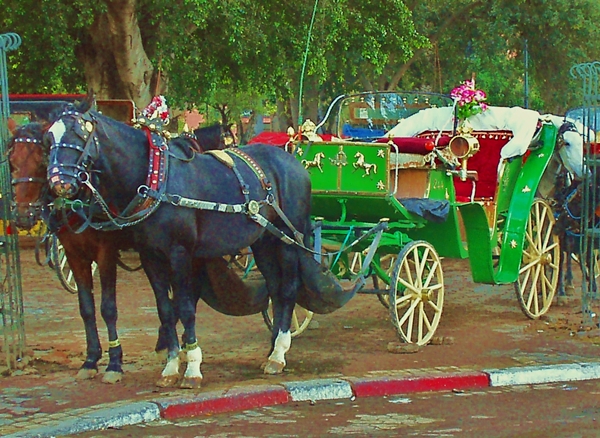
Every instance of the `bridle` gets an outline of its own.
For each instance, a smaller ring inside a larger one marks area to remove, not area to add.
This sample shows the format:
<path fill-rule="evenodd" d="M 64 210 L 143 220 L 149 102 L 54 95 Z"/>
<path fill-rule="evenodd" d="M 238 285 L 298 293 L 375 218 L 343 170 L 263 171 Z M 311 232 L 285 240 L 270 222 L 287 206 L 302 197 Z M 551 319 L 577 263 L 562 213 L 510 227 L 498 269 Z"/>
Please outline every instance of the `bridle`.
<path fill-rule="evenodd" d="M 168 165 L 168 146 L 162 137 L 157 140 L 153 134 L 147 127 L 142 129 L 147 135 L 149 142 L 149 168 L 146 184 L 139 186 L 137 193 L 133 200 L 120 212 L 115 212 L 113 207 L 109 206 L 93 183 L 99 182 L 92 177 L 97 174 L 92 168 L 93 163 L 100 157 L 100 146 L 96 129 L 98 121 L 94 115 L 88 112 L 83 113 L 73 110 L 65 110 L 56 120 L 62 120 L 66 117 L 74 118 L 74 124 L 70 128 L 84 142 L 83 146 L 74 143 L 54 142 L 50 148 L 50 162 L 48 168 L 48 181 L 51 186 L 65 183 L 64 177 L 70 177 L 75 188 L 73 192 L 77 194 L 80 190 L 79 184 L 84 185 L 89 193 L 89 198 L 84 203 L 80 199 L 70 200 L 62 198 L 60 203 L 71 209 L 76 208 L 79 215 L 85 218 L 85 222 L 77 232 L 82 232 L 88 225 L 95 229 L 110 230 L 115 230 L 134 225 L 144 220 L 157 209 L 160 203 L 160 199 L 165 190 Z M 59 163 L 56 154 L 58 149 L 74 149 L 81 154 L 75 164 Z M 101 218 L 95 217 L 100 212 Z"/>
<path fill-rule="evenodd" d="M 92 163 L 99 157 L 99 147 L 98 138 L 96 132 L 96 120 L 90 112 L 83 113 L 73 110 L 65 110 L 56 120 L 61 120 L 65 117 L 73 118 L 75 122 L 72 128 L 75 132 L 84 142 L 84 146 L 71 143 L 64 143 L 53 141 L 50 150 L 50 160 L 48 168 L 48 180 L 50 184 L 55 184 L 59 182 L 64 183 L 64 177 L 67 176 L 73 179 L 73 183 L 77 188 L 79 183 L 84 184 L 91 179 L 90 171 Z M 60 149 L 66 149 L 75 150 L 81 152 L 80 156 L 75 164 L 68 164 L 58 163 L 56 157 L 56 152 Z"/>
<path fill-rule="evenodd" d="M 48 188 L 46 179 L 42 177 L 36 177 L 30 176 L 26 177 L 11 178 L 11 184 L 15 189 L 18 184 L 37 183 L 42 185 L 42 189 L 36 202 L 17 202 L 12 200 L 11 205 L 15 219 L 26 218 L 33 220 L 39 219 L 44 203 L 42 200 L 46 198 L 48 192 Z M 24 143 L 33 144 L 39 147 L 42 152 L 43 156 L 47 157 L 43 142 L 36 138 L 23 136 L 15 138 L 11 141 L 12 144 L 7 151 L 9 156 L 14 150 L 17 144 L 22 144 Z M 24 217 L 20 212 L 21 207 L 26 207 L 26 214 Z M 45 162 L 43 159 L 40 165 L 44 166 Z"/>
<path fill-rule="evenodd" d="M 575 124 L 570 121 L 564 120 L 563 123 L 558 130 L 557 137 L 558 142 L 556 150 L 559 150 L 564 147 L 566 143 L 564 139 L 564 134 L 567 132 L 572 132 L 579 133 Z"/>

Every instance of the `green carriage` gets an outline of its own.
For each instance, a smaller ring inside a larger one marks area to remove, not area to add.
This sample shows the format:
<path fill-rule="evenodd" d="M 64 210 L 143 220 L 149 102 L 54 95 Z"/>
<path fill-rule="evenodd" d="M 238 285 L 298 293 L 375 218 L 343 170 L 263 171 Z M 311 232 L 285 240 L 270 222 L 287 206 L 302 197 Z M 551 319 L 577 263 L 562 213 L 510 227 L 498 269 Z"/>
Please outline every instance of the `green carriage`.
<path fill-rule="evenodd" d="M 358 292 L 376 294 L 388 310 L 402 341 L 423 345 L 430 341 L 440 321 L 444 302 L 443 258 L 468 258 L 474 282 L 493 284 L 514 284 L 519 305 L 528 318 L 538 318 L 549 310 L 557 287 L 560 251 L 558 237 L 553 233 L 554 215 L 548 202 L 535 196 L 538 186 L 555 150 L 558 128 L 542 120 L 524 136 L 528 143 L 506 158 L 503 149 L 517 134 L 504 128 L 457 133 L 454 125 L 447 129 L 422 129 L 408 137 L 393 137 L 394 127 L 425 109 L 440 108 L 444 114 L 453 114 L 453 101 L 447 96 L 423 93 L 398 93 L 382 92 L 343 96 L 334 101 L 320 127 L 305 123 L 300 141 L 294 143 L 293 151 L 312 177 L 312 213 L 315 219 L 315 250 L 322 254 L 323 262 L 338 278 L 354 281 Z M 325 125 L 332 135 L 316 136 L 315 131 Z M 523 117 L 524 113 L 515 115 L 521 124 Z"/>

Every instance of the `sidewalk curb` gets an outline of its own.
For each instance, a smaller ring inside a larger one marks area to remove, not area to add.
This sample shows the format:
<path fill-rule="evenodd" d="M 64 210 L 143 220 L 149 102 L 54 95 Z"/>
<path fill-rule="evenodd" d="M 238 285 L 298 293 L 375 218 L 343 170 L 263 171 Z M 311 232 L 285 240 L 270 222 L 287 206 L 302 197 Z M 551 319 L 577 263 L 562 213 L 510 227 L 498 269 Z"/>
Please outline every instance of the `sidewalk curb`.
<path fill-rule="evenodd" d="M 19 432 L 5 437 L 12 438 L 56 437 L 156 421 L 161 419 L 168 420 L 197 416 L 246 410 L 301 401 L 311 401 L 360 398 L 378 396 L 387 396 L 430 391 L 453 390 L 459 391 L 492 387 L 548 383 L 600 379 L 600 362 L 580 363 L 517 367 L 479 371 L 449 372 L 430 375 L 367 377 L 363 378 L 353 377 L 286 382 L 273 385 L 261 385 L 248 388 L 234 388 L 230 390 L 209 392 L 188 396 L 163 398 L 145 402 L 135 402 L 123 406 L 104 408 L 76 418 L 60 422 L 55 425 Z"/>

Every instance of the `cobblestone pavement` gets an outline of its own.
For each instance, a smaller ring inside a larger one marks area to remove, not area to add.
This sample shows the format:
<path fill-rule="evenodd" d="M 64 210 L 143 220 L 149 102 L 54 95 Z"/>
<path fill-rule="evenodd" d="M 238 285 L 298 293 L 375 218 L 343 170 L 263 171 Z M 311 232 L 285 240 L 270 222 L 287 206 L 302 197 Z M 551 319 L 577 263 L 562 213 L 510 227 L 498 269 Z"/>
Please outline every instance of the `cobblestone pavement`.
<path fill-rule="evenodd" d="M 342 309 L 330 315 L 317 315 L 307 331 L 293 341 L 285 374 L 265 377 L 260 368 L 268 350 L 269 333 L 260 315 L 231 317 L 219 314 L 202 303 L 198 305 L 197 322 L 198 339 L 204 353 L 203 372 L 205 380 L 199 393 L 224 390 L 236 386 L 269 385 L 302 380 L 346 376 L 379 376 L 397 373 L 418 373 L 596 361 L 598 357 L 600 341 L 597 330 L 584 330 L 581 326 L 580 301 L 573 297 L 566 307 L 553 306 L 547 317 L 537 321 L 528 320 L 520 311 L 512 286 L 491 286 L 471 283 L 468 261 L 443 260 L 446 289 L 444 312 L 437 334 L 441 345 L 427 345 L 410 354 L 392 354 L 387 347 L 398 340 L 384 308 L 374 296 L 359 295 Z M 78 312 L 77 297 L 63 289 L 53 271 L 35 263 L 33 249 L 27 248 L 21 251 L 27 351 L 19 370 L 9 374 L 6 369 L 0 369 L 0 429 L 3 434 L 16 433 L 86 415 L 107 407 L 125 407 L 161 397 L 190 395 L 190 391 L 161 389 L 154 385 L 162 369 L 162 360 L 154 352 L 158 323 L 153 295 L 144 273 L 120 271 L 118 280 L 119 336 L 124 349 L 125 373 L 122 382 L 112 385 L 102 384 L 99 378 L 87 381 L 76 380 L 75 376 L 84 359 L 85 343 L 83 325 Z M 98 310 L 98 323 L 101 339 L 106 348 L 106 331 Z M 127 252 L 124 256 L 134 265 L 137 255 Z M 106 356 L 101 363 L 101 373 L 107 362 Z"/>

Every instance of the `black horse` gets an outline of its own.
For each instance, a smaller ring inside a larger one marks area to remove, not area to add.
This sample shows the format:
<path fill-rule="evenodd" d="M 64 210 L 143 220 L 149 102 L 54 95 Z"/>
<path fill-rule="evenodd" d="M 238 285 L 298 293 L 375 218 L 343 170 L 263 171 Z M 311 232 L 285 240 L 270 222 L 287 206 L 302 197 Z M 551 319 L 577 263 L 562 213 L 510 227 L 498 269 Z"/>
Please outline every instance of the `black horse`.
<path fill-rule="evenodd" d="M 233 254 L 242 248 L 251 247 L 257 266 L 264 277 L 273 308 L 273 327 L 270 352 L 263 372 L 270 374 L 281 373 L 286 363 L 285 356 L 291 345 L 290 325 L 296 298 L 304 277 L 301 267 L 302 247 L 309 246 L 311 190 L 310 178 L 304 167 L 285 151 L 265 145 L 254 145 L 232 150 L 236 153 L 195 154 L 192 159 L 174 142 L 161 144 L 148 141 L 148 134 L 89 110 L 89 105 L 78 107 L 68 106 L 49 129 L 47 140 L 51 145 L 48 179 L 51 189 L 59 196 L 69 198 L 77 195 L 82 185 L 94 193 L 94 203 L 102 209 L 107 219 L 96 227 L 104 229 L 130 227 L 145 271 L 155 293 L 160 320 L 168 333 L 168 362 L 157 385 L 172 386 L 179 378 L 179 344 L 175 326 L 178 315 L 184 327 L 183 337 L 188 361 L 182 387 L 199 387 L 202 379 L 200 368 L 202 356 L 195 334 L 196 294 L 205 287 L 206 278 L 196 261 Z M 169 298 L 169 288 L 173 290 L 174 304 Z"/>
<path fill-rule="evenodd" d="M 132 234 L 128 229 L 106 232 L 99 231 L 92 228 L 80 229 L 84 219 L 71 211 L 62 213 L 54 209 L 50 215 L 49 205 L 55 201 L 54 197 L 49 193 L 46 176 L 49 153 L 49 146 L 43 143 L 44 125 L 37 123 L 30 123 L 17 128 L 8 146 L 8 156 L 14 192 L 13 213 L 15 223 L 18 228 L 26 230 L 30 229 L 43 218 L 50 230 L 56 235 L 63 246 L 66 258 L 77 286 L 80 313 L 85 327 L 87 348 L 86 358 L 77 375 L 79 379 L 91 379 L 97 374 L 99 361 L 102 356 L 102 350 L 97 328 L 93 287 L 92 262 L 97 262 L 100 277 L 101 291 L 101 314 L 107 326 L 109 362 L 102 379 L 104 383 L 115 383 L 121 380 L 123 375 L 122 365 L 123 359 L 122 348 L 118 339 L 116 289 L 117 265 L 123 266 L 120 262 L 119 251 L 133 248 Z M 194 134 L 201 142 L 205 150 L 226 148 L 221 124 L 195 130 Z M 159 332 L 156 348 L 157 352 L 168 348 L 162 327 Z"/>
<path fill-rule="evenodd" d="M 597 184 L 593 183 L 593 179 L 584 183 L 581 179 L 574 179 L 571 173 L 563 168 L 556 180 L 556 188 L 554 196 L 554 206 L 556 219 L 555 232 L 559 237 L 561 249 L 560 272 L 557 297 L 559 301 L 564 300 L 567 295 L 572 295 L 574 290 L 572 265 L 574 257 L 580 266 L 584 281 L 590 285 L 589 289 L 593 292 L 597 290 L 596 281 L 597 261 L 595 257 L 582 253 L 585 230 L 581 228 L 597 228 L 598 220 L 594 207 L 587 213 L 584 208 L 584 197 L 598 190 Z M 593 239 L 588 238 L 587 248 L 591 251 L 595 247 Z M 600 199 L 597 194 L 590 196 Z M 585 184 L 590 184 L 586 191 Z"/>

